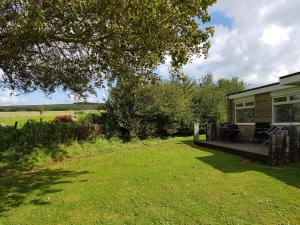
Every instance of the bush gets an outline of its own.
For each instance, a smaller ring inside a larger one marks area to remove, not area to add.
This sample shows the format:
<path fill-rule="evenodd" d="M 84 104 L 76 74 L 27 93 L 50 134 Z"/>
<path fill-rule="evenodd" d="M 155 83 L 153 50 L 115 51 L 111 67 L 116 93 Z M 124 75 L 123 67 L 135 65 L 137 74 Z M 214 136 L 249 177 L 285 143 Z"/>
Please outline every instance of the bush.
<path fill-rule="evenodd" d="M 208 74 L 199 81 L 192 81 L 188 79 L 181 81 L 177 80 L 165 81 L 155 84 L 129 84 L 124 82 L 120 82 L 110 90 L 108 100 L 106 105 L 107 113 L 101 117 L 104 124 L 105 132 L 107 136 L 118 136 L 125 140 L 129 140 L 133 138 L 146 139 L 144 138 L 172 135 L 189 135 L 193 133 L 193 122 L 202 122 L 202 123 L 219 121 L 222 122 L 227 121 L 227 100 L 226 95 L 230 93 L 243 90 L 246 85 L 237 78 L 227 79 L 221 79 L 215 82 L 212 75 Z"/>
<path fill-rule="evenodd" d="M 194 121 L 205 123 L 210 122 L 224 122 L 228 121 L 227 115 L 228 100 L 226 95 L 244 90 L 245 88 L 245 84 L 237 78 L 225 79 L 219 79 L 216 83 L 214 80 L 212 74 L 208 74 L 202 78 L 198 83 L 193 85 L 191 93 L 191 103 Z"/>
<path fill-rule="evenodd" d="M 39 122 L 32 120 L 28 120 L 21 129 L 16 129 L 13 127 L 8 127 L 0 128 L 0 150 L 6 150 L 13 147 L 23 151 L 26 149 L 30 149 L 37 146 L 44 145 L 50 145 L 54 143 L 64 143 L 75 140 L 84 140 L 93 137 L 99 133 L 100 129 L 100 125 L 94 125 L 82 123 L 67 123 Z"/>
<path fill-rule="evenodd" d="M 115 87 L 110 90 L 109 97 L 107 102 L 106 129 L 108 136 L 116 135 L 127 141 L 135 138 L 142 139 L 150 137 L 162 137 L 162 136 L 178 134 L 181 132 L 186 132 L 192 130 L 192 115 L 190 112 L 189 98 L 186 91 L 177 82 L 163 82 L 158 84 L 153 84 L 132 86 L 122 83 L 120 83 Z"/>

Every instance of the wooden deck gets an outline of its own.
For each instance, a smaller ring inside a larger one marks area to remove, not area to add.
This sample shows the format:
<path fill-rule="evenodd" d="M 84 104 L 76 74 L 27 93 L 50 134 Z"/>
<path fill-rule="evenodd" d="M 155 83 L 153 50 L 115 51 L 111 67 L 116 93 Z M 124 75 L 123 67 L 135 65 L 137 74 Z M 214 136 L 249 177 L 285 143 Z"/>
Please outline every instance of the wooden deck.
<path fill-rule="evenodd" d="M 268 145 L 264 145 L 252 143 L 242 142 L 238 143 L 232 142 L 212 141 L 200 141 L 198 142 L 194 142 L 199 146 L 211 148 L 231 153 L 247 157 L 254 159 L 261 160 L 266 162 L 268 159 L 269 151 L 269 147 Z"/>

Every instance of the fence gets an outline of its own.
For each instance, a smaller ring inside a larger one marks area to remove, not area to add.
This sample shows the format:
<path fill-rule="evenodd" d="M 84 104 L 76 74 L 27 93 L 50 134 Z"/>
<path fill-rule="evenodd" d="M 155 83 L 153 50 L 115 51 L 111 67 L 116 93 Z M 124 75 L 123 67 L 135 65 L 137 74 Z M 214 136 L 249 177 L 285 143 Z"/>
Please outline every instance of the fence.
<path fill-rule="evenodd" d="M 273 166 L 286 164 L 293 163 L 300 161 L 300 128 L 297 128 L 293 126 L 290 126 L 288 130 L 285 130 L 279 131 L 273 134 L 270 134 L 269 139 L 269 158 L 268 163 Z"/>

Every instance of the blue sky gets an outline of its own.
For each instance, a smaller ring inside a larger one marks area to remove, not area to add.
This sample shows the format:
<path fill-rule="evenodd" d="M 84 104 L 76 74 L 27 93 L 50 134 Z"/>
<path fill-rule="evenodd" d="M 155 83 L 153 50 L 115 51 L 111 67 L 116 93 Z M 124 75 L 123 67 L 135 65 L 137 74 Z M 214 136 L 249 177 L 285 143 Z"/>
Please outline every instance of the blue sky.
<path fill-rule="evenodd" d="M 40 91 L 36 91 L 28 94 L 23 94 L 11 95 L 11 92 L 8 90 L 4 90 L 0 92 L 0 106 L 13 105 L 32 105 L 53 104 L 58 104 L 73 103 L 78 101 L 74 96 L 67 93 L 63 91 L 58 90 L 53 94 L 48 96 L 44 94 L 44 93 Z M 93 95 L 90 95 L 87 100 L 87 101 L 92 102 L 103 102 L 106 97 L 106 90 L 102 89 L 98 89 L 100 90 L 97 90 L 97 96 Z"/>
<path fill-rule="evenodd" d="M 211 41 L 211 47 L 207 59 L 195 56 L 192 61 L 183 67 L 183 72 L 193 78 L 198 78 L 209 72 L 214 74 L 215 79 L 224 78 L 238 77 L 247 83 L 249 87 L 257 86 L 278 81 L 278 77 L 290 73 L 300 71 L 300 28 L 300 21 L 299 17 L 300 1 L 288 0 L 279 0 L 275 2 L 272 0 L 241 0 L 237 1 L 227 0 L 219 0 L 216 5 L 210 8 L 210 12 L 212 16 L 211 24 L 215 26 L 215 34 Z M 0 90 L 0 105 L 29 104 L 48 104 L 71 103 L 75 101 L 75 99 L 62 91 L 58 91 L 49 97 L 45 96 L 42 92 L 38 91 L 30 94 L 15 96 L 8 90 Z M 89 96 L 88 101 L 97 102 L 102 102 L 107 94 L 105 90 L 98 90 L 98 96 Z M 169 63 L 158 67 L 157 72 L 165 79 L 169 77 Z"/>
<path fill-rule="evenodd" d="M 219 25 L 229 28 L 229 29 L 232 28 L 233 24 L 233 19 L 225 15 L 226 14 L 222 11 L 213 11 L 211 14 L 211 21 L 208 23 L 211 25 Z"/>

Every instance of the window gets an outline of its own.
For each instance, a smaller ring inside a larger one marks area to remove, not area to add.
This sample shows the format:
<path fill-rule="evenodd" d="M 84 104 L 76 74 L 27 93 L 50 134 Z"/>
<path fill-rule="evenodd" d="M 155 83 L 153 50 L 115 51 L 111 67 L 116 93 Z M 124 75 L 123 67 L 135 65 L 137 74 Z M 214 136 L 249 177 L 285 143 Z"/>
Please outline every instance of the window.
<path fill-rule="evenodd" d="M 253 123 L 255 122 L 255 104 L 252 100 L 251 102 L 247 102 L 239 103 L 236 104 L 236 111 L 235 109 L 236 115 L 236 123 L 240 123 L 241 124 L 246 123 L 244 124 Z"/>
<path fill-rule="evenodd" d="M 236 104 L 236 107 L 243 107 L 244 105 L 244 103 L 240 103 Z"/>
<path fill-rule="evenodd" d="M 277 97 L 279 98 L 274 98 L 274 102 L 286 102 L 287 101 L 287 97 Z"/>
<path fill-rule="evenodd" d="M 294 95 L 290 96 L 290 101 L 295 101 L 300 100 L 300 95 Z"/>
<path fill-rule="evenodd" d="M 246 108 L 247 107 L 250 106 L 254 106 L 254 102 L 249 102 L 245 103 Z"/>
<path fill-rule="evenodd" d="M 300 95 L 291 95 L 289 96 L 279 97 L 273 98 L 273 117 L 274 123 L 300 123 Z"/>

